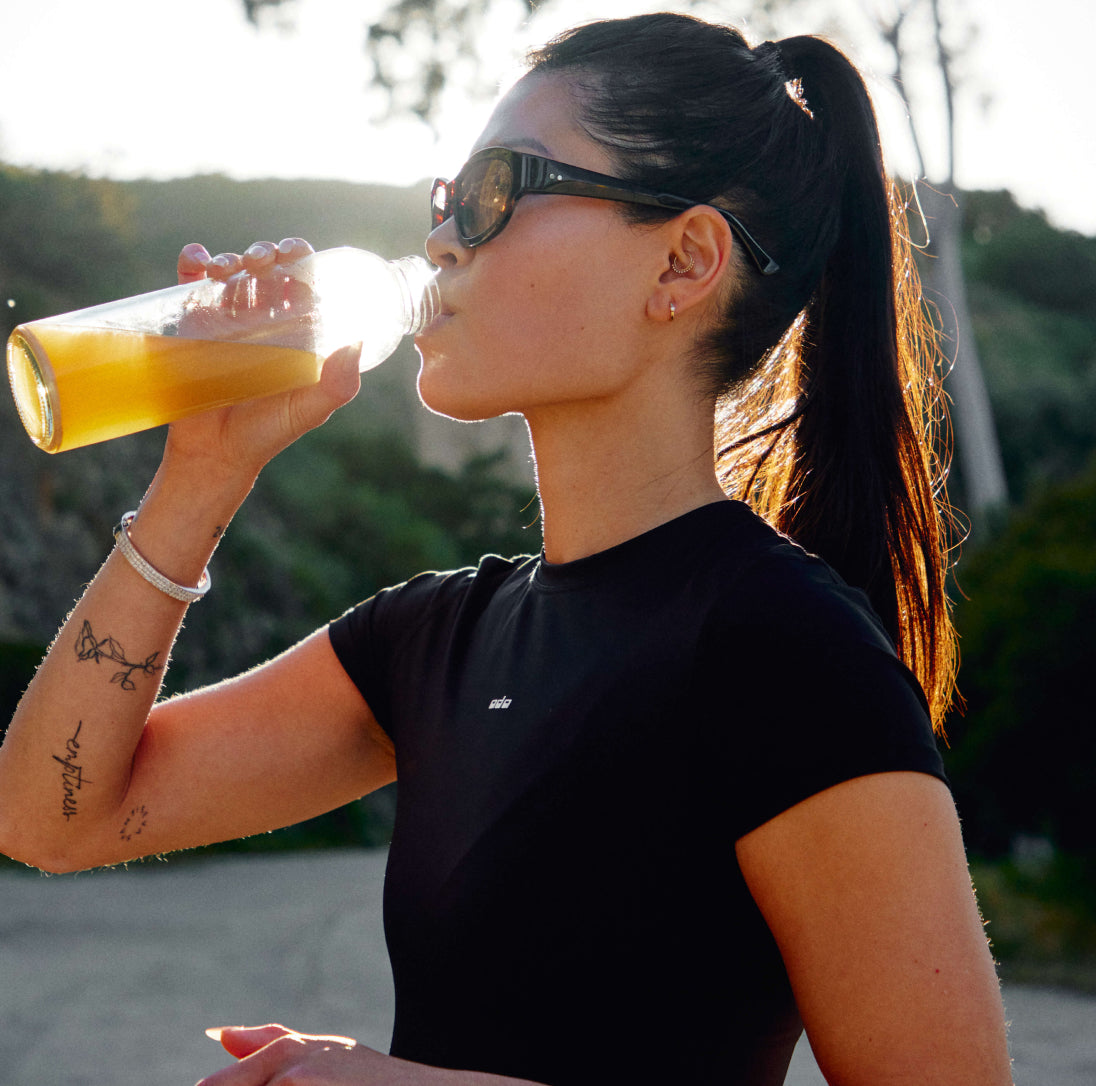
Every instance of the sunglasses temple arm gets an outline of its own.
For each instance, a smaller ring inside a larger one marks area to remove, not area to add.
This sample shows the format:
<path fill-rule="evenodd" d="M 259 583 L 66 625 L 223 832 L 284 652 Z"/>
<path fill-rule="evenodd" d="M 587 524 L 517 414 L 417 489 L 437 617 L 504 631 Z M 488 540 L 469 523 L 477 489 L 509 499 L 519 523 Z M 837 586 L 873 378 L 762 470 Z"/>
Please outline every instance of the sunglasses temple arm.
<path fill-rule="evenodd" d="M 753 237 L 736 216 L 724 209 L 716 207 L 715 209 L 728 223 L 743 244 L 761 274 L 767 276 L 774 274 L 778 271 L 780 266 Z M 687 210 L 698 205 L 681 197 L 668 194 L 653 194 L 645 199 L 642 194 L 630 193 L 626 190 L 620 190 L 620 198 L 633 202 L 644 203 L 672 210 Z"/>
<path fill-rule="evenodd" d="M 712 206 L 727 222 L 744 246 L 761 274 L 767 276 L 774 274 L 779 271 L 780 266 L 757 241 L 734 214 L 724 209 Z M 656 198 L 661 206 L 685 210 L 696 205 L 675 196 L 661 195 Z"/>

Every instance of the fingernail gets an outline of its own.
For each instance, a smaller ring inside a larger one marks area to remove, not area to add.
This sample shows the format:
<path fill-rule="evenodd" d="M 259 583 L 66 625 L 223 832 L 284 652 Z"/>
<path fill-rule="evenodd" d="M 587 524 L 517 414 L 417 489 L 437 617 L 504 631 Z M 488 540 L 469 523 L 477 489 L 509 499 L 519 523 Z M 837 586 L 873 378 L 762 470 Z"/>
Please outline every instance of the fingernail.
<path fill-rule="evenodd" d="M 294 250 L 296 244 L 295 239 L 288 238 L 282 240 L 277 247 L 277 251 L 284 256 L 290 253 Z"/>
<path fill-rule="evenodd" d="M 220 1042 L 223 1031 L 223 1027 L 213 1027 L 205 1030 L 205 1034 L 211 1039 L 218 1042 Z"/>
<path fill-rule="evenodd" d="M 227 268 L 231 263 L 230 258 L 222 254 L 213 258 L 210 262 L 220 268 Z"/>
<path fill-rule="evenodd" d="M 270 255 L 273 250 L 269 245 L 257 242 L 250 246 L 247 251 L 248 256 L 256 260 L 264 258 Z"/>

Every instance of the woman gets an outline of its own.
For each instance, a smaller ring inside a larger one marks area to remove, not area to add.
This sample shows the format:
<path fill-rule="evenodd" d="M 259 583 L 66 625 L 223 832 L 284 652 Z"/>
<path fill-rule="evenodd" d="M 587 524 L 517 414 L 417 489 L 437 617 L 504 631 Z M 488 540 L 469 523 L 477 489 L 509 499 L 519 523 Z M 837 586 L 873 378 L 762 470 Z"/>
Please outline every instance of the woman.
<path fill-rule="evenodd" d="M 545 545 L 538 559 L 485 558 L 478 569 L 426 575 L 374 597 L 269 664 L 215 687 L 154 705 L 161 666 L 218 539 L 266 460 L 355 394 L 355 351 L 336 352 L 316 388 L 174 424 L 154 483 L 25 695 L 2 752 L 3 846 L 11 855 L 54 871 L 97 865 L 272 829 L 329 810 L 397 777 L 401 787 L 386 888 L 386 922 L 398 997 L 392 1055 L 272 1027 L 223 1030 L 221 1040 L 240 1061 L 207 1083 L 781 1083 L 802 1022 L 831 1083 L 1009 1083 L 1000 998 L 932 732 L 950 698 L 953 653 L 922 391 L 930 373 L 916 353 L 914 273 L 896 242 L 872 109 L 858 74 L 835 49 L 810 37 L 750 48 L 736 32 L 673 14 L 580 27 L 534 55 L 530 72 L 504 97 L 457 180 L 437 183 L 428 253 L 439 268 L 444 314 L 419 337 L 421 399 L 434 410 L 463 420 L 522 412 L 535 448 Z M 280 252 L 260 243 L 239 259 L 188 246 L 179 260 L 182 279 L 269 269 Z M 93 665 L 105 644 L 137 666 L 121 684 Z M 727 494 L 746 497 L 803 550 Z M 712 467 L 715 405 L 721 480 Z"/>

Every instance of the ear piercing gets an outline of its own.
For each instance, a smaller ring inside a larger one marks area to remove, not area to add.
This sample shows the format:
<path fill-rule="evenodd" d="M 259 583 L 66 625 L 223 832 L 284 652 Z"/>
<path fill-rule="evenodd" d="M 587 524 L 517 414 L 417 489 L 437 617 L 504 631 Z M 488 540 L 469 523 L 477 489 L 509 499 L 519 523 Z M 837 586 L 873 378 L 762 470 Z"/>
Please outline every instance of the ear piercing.
<path fill-rule="evenodd" d="M 689 261 L 687 266 L 683 267 L 679 265 L 678 259 L 676 254 L 672 254 L 671 259 L 671 267 L 674 273 L 678 275 L 686 275 L 695 267 L 695 254 L 689 254 Z M 674 321 L 676 317 L 676 306 L 673 300 L 669 301 L 669 321 Z"/>

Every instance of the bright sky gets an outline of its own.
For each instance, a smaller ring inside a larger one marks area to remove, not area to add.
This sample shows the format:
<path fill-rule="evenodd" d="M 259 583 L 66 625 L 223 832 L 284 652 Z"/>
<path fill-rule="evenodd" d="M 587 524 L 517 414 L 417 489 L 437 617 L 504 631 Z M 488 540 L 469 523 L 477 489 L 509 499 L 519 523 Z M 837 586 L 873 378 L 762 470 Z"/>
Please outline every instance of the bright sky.
<path fill-rule="evenodd" d="M 318 177 L 403 184 L 457 169 L 489 110 L 489 103 L 452 102 L 443 120 L 444 139 L 438 144 L 426 128 L 411 123 L 385 128 L 374 122 L 376 104 L 365 91 L 367 73 L 362 53 L 363 27 L 384 0 L 298 0 L 295 35 L 251 28 L 239 0 L 0 0 L 0 160 L 21 165 L 77 170 L 118 178 L 182 176 L 219 171 L 235 177 Z M 970 73 L 959 122 L 959 182 L 969 188 L 1009 188 L 1025 206 L 1042 207 L 1058 225 L 1096 235 L 1096 202 L 1090 197 L 1096 170 L 1096 125 L 1092 117 L 1090 57 L 1096 30 L 1096 1 L 1087 0 L 945 0 L 966 8 L 980 29 L 965 69 Z M 645 0 L 559 0 L 529 28 L 502 25 L 492 51 L 501 57 L 543 39 L 561 24 L 638 10 Z M 909 171 L 904 131 L 891 92 L 876 90 L 892 167 Z M 894 0 L 835 0 L 843 11 L 867 5 L 883 10 Z M 853 42 L 844 44 L 870 67 L 879 56 Z M 734 21 L 735 5 L 724 4 L 720 17 Z"/>

